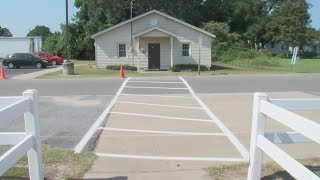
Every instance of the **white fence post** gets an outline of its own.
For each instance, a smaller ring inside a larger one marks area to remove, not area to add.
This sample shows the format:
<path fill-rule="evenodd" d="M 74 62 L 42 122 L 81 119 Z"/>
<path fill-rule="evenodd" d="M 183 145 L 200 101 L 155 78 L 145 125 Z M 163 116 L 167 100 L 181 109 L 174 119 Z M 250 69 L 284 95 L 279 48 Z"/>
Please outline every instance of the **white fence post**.
<path fill-rule="evenodd" d="M 30 179 L 38 180 L 42 180 L 44 179 L 43 174 L 42 164 L 41 145 L 39 119 L 38 98 L 38 91 L 36 90 L 27 90 L 23 92 L 23 97 L 25 98 L 29 98 L 31 99 L 31 103 L 30 105 L 31 107 L 29 112 L 24 113 L 26 134 L 34 136 L 34 145 L 28 152 L 28 157 L 29 173 Z"/>
<path fill-rule="evenodd" d="M 263 113 L 260 112 L 260 104 L 261 100 L 268 100 L 268 96 L 266 94 L 262 93 L 255 93 L 254 98 L 253 110 L 252 123 L 251 139 L 250 148 L 250 157 L 249 162 L 250 162 L 249 166 L 248 175 L 248 180 L 256 180 L 260 179 L 261 175 L 262 160 L 263 154 L 262 150 L 257 146 L 258 136 L 260 135 L 264 136 L 266 117 Z"/>

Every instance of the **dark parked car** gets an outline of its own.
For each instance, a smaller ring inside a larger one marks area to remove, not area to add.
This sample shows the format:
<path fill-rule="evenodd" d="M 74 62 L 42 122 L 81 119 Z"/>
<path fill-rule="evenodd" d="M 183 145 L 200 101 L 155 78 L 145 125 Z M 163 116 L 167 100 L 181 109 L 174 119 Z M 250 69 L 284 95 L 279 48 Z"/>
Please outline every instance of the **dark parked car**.
<path fill-rule="evenodd" d="M 14 68 L 19 68 L 23 66 L 29 67 L 44 68 L 51 65 L 48 61 L 48 60 L 40 58 L 41 57 L 28 53 L 15 53 L 11 55 L 10 58 L 5 58 L 2 63 L 4 67 L 5 66 L 9 66 L 7 67 L 11 69 Z"/>

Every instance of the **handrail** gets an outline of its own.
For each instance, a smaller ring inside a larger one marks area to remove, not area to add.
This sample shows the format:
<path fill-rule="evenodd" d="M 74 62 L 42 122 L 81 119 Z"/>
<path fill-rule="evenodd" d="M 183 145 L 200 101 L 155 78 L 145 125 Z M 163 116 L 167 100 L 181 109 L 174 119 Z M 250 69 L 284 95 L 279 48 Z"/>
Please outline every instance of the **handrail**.
<path fill-rule="evenodd" d="M 274 99 L 270 100 L 266 94 L 262 93 L 255 93 L 254 98 L 251 138 L 250 149 L 250 162 L 248 172 L 248 180 L 255 180 L 260 179 L 261 174 L 262 160 L 263 153 L 266 153 L 269 157 L 275 161 L 294 177 L 298 179 L 306 179 L 310 180 L 315 179 L 319 180 L 320 178 L 274 144 L 275 143 L 303 143 L 314 141 L 312 142 L 320 143 L 320 124 L 289 111 L 287 109 L 293 110 L 320 109 L 320 99 L 290 99 L 286 100 L 282 99 Z M 267 116 L 280 123 L 292 129 L 297 132 L 265 132 L 266 117 Z"/>
<path fill-rule="evenodd" d="M 0 145 L 15 145 L 0 157 L 0 177 L 25 154 L 27 153 L 28 158 L 29 174 L 30 179 L 35 180 L 43 180 L 43 172 L 42 163 L 41 148 L 40 133 L 39 122 L 38 99 L 38 92 L 35 90 L 28 90 L 23 92 L 23 96 L 19 97 L 13 97 L 10 104 L 10 97 L 0 97 L 0 102 L 1 106 L 0 111 L 0 125 L 3 126 L 22 115 L 24 115 L 25 125 L 25 132 L 0 132 Z M 4 107 L 5 103 L 9 104 Z"/>

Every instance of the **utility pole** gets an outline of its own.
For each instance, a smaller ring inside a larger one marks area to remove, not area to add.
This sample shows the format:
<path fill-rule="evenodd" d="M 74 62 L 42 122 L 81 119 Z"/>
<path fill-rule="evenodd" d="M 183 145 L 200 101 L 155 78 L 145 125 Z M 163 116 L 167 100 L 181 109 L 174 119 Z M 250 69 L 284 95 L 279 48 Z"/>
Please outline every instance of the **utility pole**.
<path fill-rule="evenodd" d="M 68 0 L 64 1 L 66 2 L 66 27 L 65 32 L 66 30 L 65 39 L 66 52 L 66 56 L 67 60 L 65 62 L 64 60 L 63 67 L 63 74 L 68 75 L 74 75 L 74 63 L 70 61 L 70 55 L 69 38 L 69 29 L 68 24 L 69 26 L 68 17 Z"/>
<path fill-rule="evenodd" d="M 132 15 L 133 1 L 134 0 L 131 0 L 130 5 L 130 19 L 132 19 L 133 15 Z"/>
<path fill-rule="evenodd" d="M 68 19 L 68 0 L 66 0 L 66 36 L 65 38 L 66 48 L 67 62 L 70 62 L 70 58 L 69 43 L 69 31 L 68 24 L 69 26 Z"/>

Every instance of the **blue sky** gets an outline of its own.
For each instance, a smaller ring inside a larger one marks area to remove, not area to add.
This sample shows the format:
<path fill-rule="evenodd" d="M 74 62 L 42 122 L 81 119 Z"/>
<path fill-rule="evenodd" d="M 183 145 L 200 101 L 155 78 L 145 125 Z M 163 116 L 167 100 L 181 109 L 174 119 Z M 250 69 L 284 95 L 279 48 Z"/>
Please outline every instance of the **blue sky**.
<path fill-rule="evenodd" d="M 7 27 L 12 33 L 14 37 L 23 37 L 32 29 L 37 25 L 44 25 L 50 28 L 52 32 L 60 30 L 60 24 L 65 22 L 65 0 L 4 0 L 1 2 L 0 19 L 0 27 Z M 312 27 L 320 29 L 320 0 L 306 0 L 314 6 L 308 11 L 311 13 Z M 77 10 L 73 5 L 75 0 L 69 0 L 69 15 L 70 19 Z"/>

